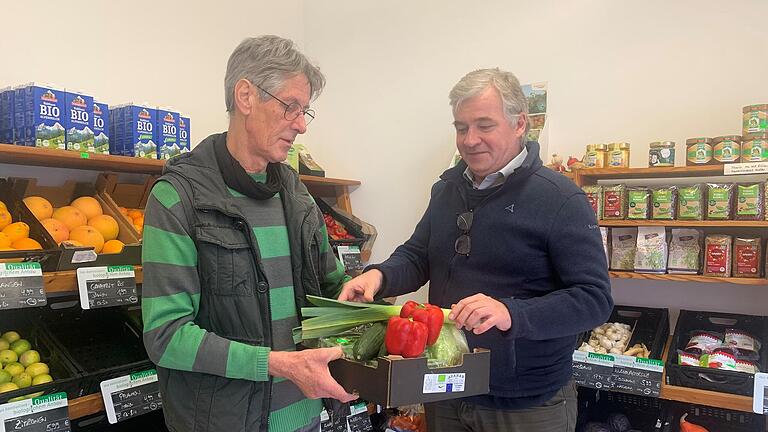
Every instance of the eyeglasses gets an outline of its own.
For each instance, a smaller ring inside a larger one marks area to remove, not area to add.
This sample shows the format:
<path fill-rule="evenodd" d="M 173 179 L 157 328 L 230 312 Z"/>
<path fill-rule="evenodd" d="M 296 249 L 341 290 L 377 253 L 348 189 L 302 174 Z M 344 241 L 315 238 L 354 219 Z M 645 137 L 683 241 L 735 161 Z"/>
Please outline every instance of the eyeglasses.
<path fill-rule="evenodd" d="M 455 252 L 460 255 L 469 256 L 471 249 L 471 239 L 469 235 L 473 220 L 473 211 L 468 211 L 458 215 L 456 222 L 459 229 L 462 233 L 455 241 Z"/>
<path fill-rule="evenodd" d="M 283 101 L 261 87 L 255 84 L 253 85 L 280 103 L 285 107 L 284 118 L 289 121 L 294 121 L 302 113 L 305 121 L 305 125 L 309 125 L 315 117 L 315 111 L 312 109 L 303 109 L 299 103 L 293 102 L 289 104 Z"/>

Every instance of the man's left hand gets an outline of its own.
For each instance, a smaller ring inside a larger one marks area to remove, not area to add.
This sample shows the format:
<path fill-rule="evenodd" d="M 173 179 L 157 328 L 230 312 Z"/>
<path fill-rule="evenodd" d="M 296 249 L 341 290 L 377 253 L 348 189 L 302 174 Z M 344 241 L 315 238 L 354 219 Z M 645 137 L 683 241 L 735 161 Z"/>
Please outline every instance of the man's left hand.
<path fill-rule="evenodd" d="M 510 329 L 512 324 L 512 320 L 507 307 L 503 303 L 488 296 L 480 293 L 463 299 L 456 304 L 452 305 L 452 309 L 449 318 L 454 321 L 459 328 L 464 327 L 466 330 L 471 331 L 475 334 L 481 334 L 494 327 L 502 331 L 506 331 Z"/>

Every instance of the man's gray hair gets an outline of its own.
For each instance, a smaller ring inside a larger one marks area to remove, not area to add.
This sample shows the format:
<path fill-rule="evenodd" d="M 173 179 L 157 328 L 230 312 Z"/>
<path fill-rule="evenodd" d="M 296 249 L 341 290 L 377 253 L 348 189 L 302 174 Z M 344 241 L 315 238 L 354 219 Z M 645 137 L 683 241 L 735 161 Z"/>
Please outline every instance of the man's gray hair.
<path fill-rule="evenodd" d="M 512 125 L 516 124 L 516 115 L 528 113 L 528 102 L 515 75 L 510 72 L 503 71 L 498 68 L 476 70 L 467 74 L 454 86 L 449 95 L 450 104 L 455 114 L 462 102 L 479 94 L 490 86 L 494 87 L 500 94 L 503 106 L 503 111 L 506 118 Z"/>
<path fill-rule="evenodd" d="M 293 41 L 272 35 L 244 39 L 235 49 L 228 60 L 225 78 L 225 100 L 227 112 L 231 113 L 235 110 L 234 91 L 236 83 L 243 78 L 271 93 L 277 92 L 286 80 L 300 74 L 305 76 L 309 83 L 311 92 L 309 100 L 314 100 L 321 92 L 325 84 L 325 78 L 318 68 L 311 63 L 295 46 Z M 268 99 L 269 95 L 259 91 L 262 100 Z"/>

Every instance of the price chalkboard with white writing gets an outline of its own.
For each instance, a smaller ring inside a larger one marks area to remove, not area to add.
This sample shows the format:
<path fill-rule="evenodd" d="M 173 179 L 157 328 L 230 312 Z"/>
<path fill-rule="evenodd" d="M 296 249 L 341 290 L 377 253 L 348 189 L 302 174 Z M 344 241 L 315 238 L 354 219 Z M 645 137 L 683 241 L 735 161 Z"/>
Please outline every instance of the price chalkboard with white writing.
<path fill-rule="evenodd" d="M 43 276 L 41 266 L 38 262 L 27 262 L 23 263 L 0 263 L 0 310 L 42 306 L 47 304 L 46 296 L 44 291 Z"/>
<path fill-rule="evenodd" d="M 108 420 L 112 424 L 124 421 L 162 408 L 162 400 L 159 390 L 156 369 L 149 370 L 101 382 L 101 389 Z"/>
<path fill-rule="evenodd" d="M 70 432 L 71 428 L 68 411 L 67 394 L 62 392 L 6 404 L 0 405 L 0 432 Z"/>
<path fill-rule="evenodd" d="M 79 290 L 81 307 L 85 309 L 91 309 L 118 306 L 124 306 L 139 303 L 134 270 L 133 266 L 107 266 L 105 267 L 90 267 L 77 269 L 78 286 Z"/>

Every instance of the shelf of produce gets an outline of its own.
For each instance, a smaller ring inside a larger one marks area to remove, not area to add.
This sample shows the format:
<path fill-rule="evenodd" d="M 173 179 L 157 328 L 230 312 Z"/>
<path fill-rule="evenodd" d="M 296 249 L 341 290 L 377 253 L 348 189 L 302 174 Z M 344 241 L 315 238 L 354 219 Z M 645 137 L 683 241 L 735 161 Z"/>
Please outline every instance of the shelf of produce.
<path fill-rule="evenodd" d="M 45 290 L 47 294 L 56 293 L 62 293 L 77 292 L 77 278 L 76 271 L 73 270 L 69 271 L 47 272 L 42 275 L 43 277 Z M 143 282 L 143 271 L 141 266 L 134 266 L 134 270 L 137 284 Z"/>
<path fill-rule="evenodd" d="M 639 280 L 662 281 L 686 282 L 707 283 L 735 284 L 739 285 L 768 285 L 768 279 L 762 278 L 738 278 L 728 277 L 730 278 L 697 275 L 675 274 L 653 274 L 616 271 L 609 271 L 610 278 L 621 279 L 632 279 Z"/>
<path fill-rule="evenodd" d="M 68 404 L 69 406 L 69 415 L 70 419 L 76 419 L 101 412 L 105 409 L 101 393 L 96 393 L 69 400 Z"/>
<path fill-rule="evenodd" d="M 753 408 L 753 397 L 711 391 L 685 387 L 666 385 L 666 376 L 664 375 L 662 379 L 662 385 L 660 395 L 661 398 L 685 403 L 689 403 L 734 410 L 748 412 L 752 412 Z M 672 335 L 667 340 L 666 348 L 663 355 L 663 360 L 666 364 L 667 358 L 671 347 Z"/>
<path fill-rule="evenodd" d="M 592 184 L 598 180 L 619 179 L 667 178 L 720 176 L 724 175 L 724 169 L 722 165 L 708 165 L 704 166 L 673 167 L 663 168 L 617 168 L 583 169 L 574 171 L 577 180 L 577 184 Z"/>
<path fill-rule="evenodd" d="M 741 227 L 764 228 L 768 228 L 768 221 L 726 220 L 600 220 L 598 225 L 606 227 L 626 227 L 649 226 L 684 227 L 715 227 L 726 228 Z"/>

